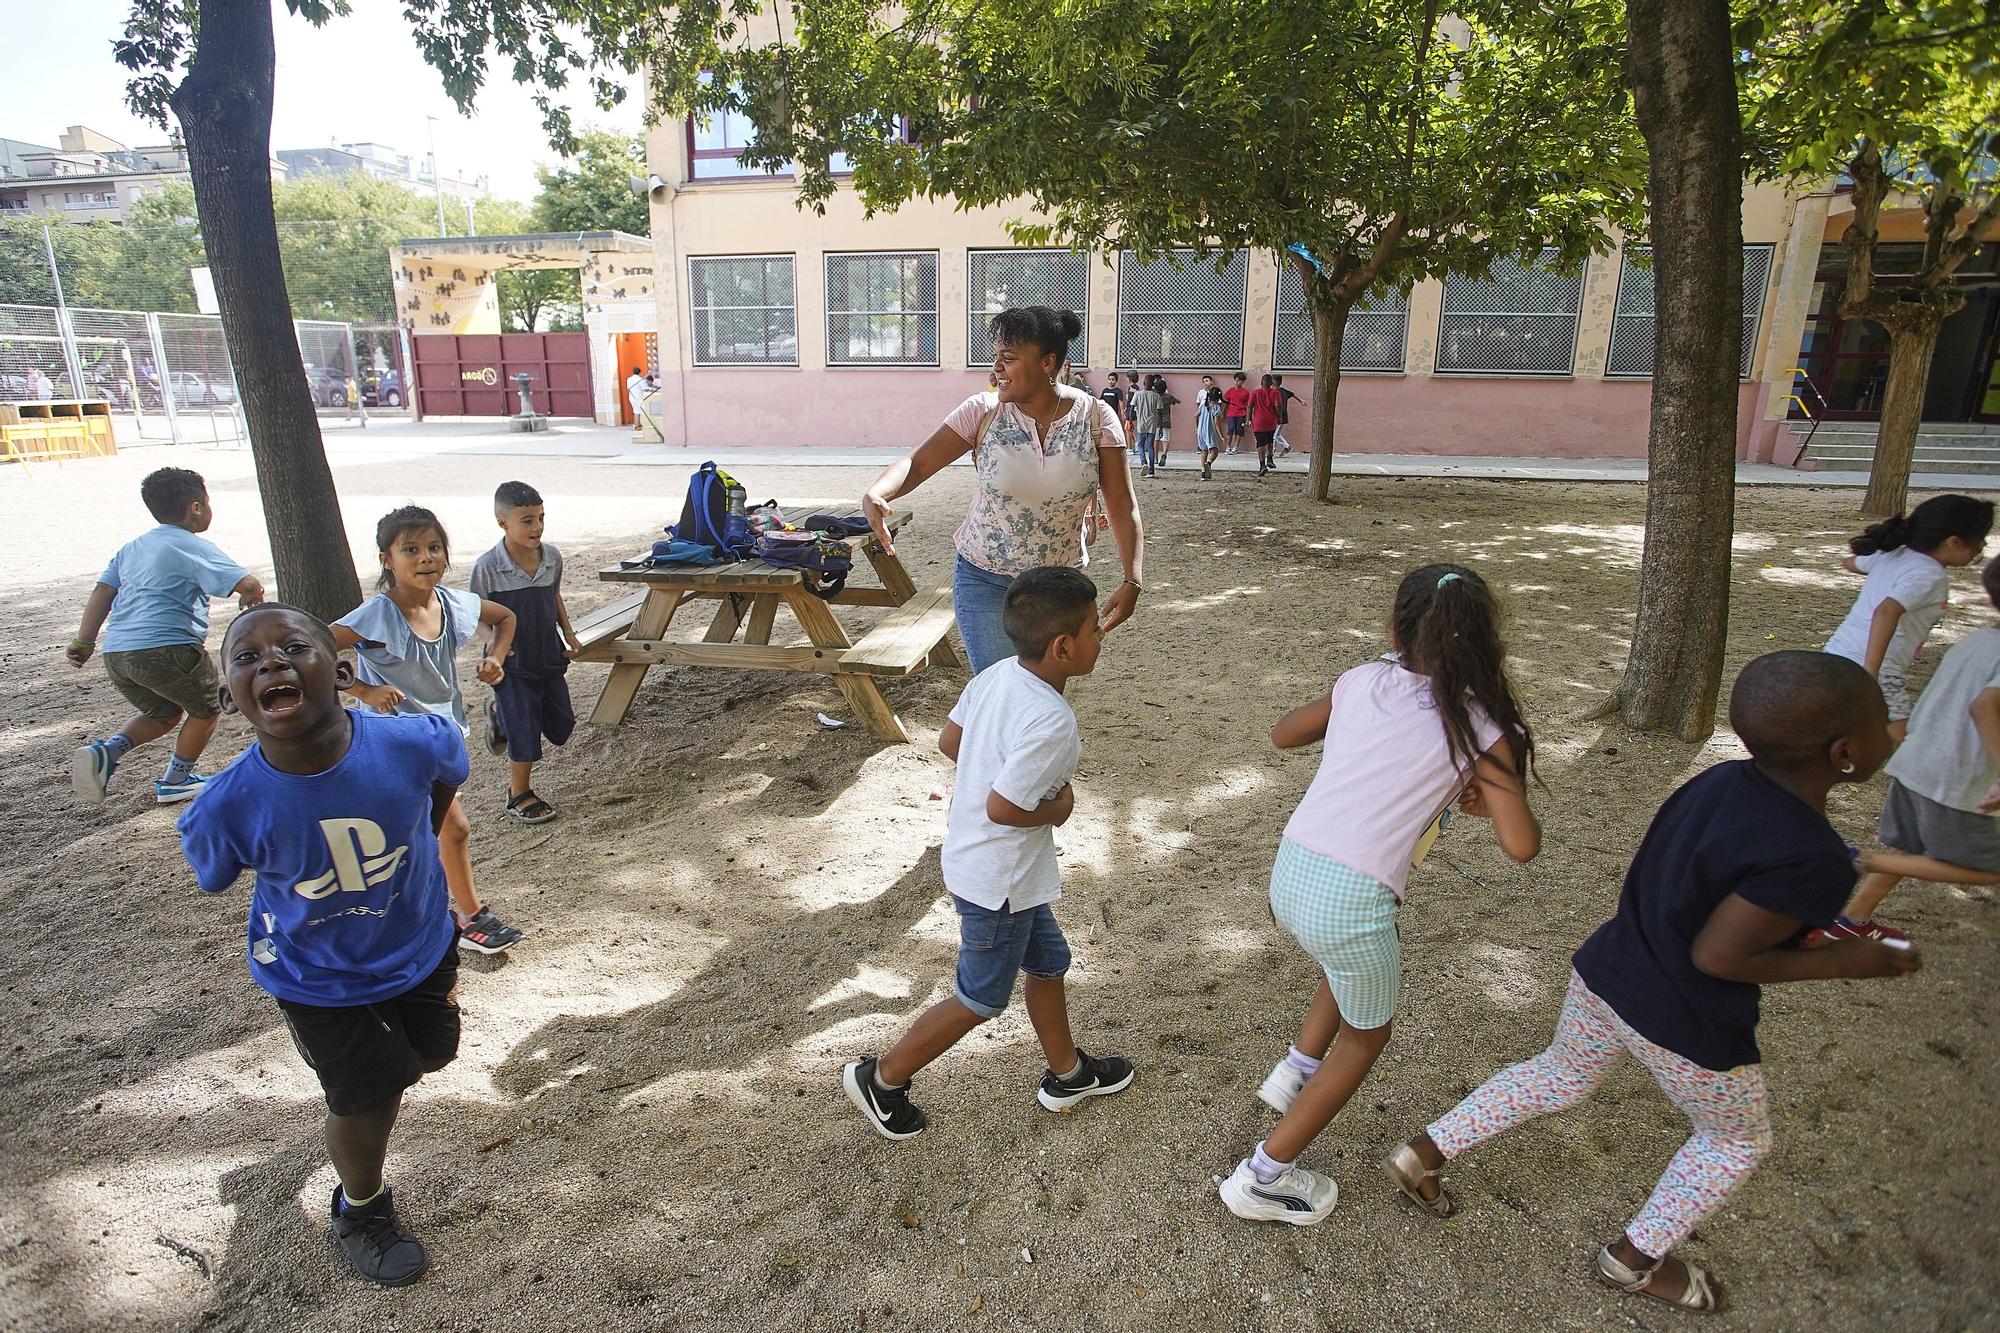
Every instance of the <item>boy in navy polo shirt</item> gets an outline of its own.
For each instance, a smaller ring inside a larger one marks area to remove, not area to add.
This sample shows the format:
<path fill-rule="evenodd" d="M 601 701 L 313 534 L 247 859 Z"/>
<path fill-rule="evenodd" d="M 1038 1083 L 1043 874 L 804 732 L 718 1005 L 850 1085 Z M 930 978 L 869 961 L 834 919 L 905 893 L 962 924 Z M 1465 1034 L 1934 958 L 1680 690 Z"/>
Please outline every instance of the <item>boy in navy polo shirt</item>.
<path fill-rule="evenodd" d="M 332 1197 L 332 1229 L 350 1263 L 363 1277 L 390 1287 L 417 1281 L 429 1264 L 423 1246 L 401 1226 L 381 1171 L 404 1090 L 454 1059 L 459 1041 L 456 938 L 435 833 L 469 769 L 462 736 L 450 719 L 435 715 L 385 715 L 343 708 L 338 691 L 353 681 L 325 625 L 298 609 L 266 602 L 239 615 L 224 636 L 221 711 L 243 714 L 258 741 L 210 783 L 178 823 L 184 851 L 203 892 L 221 893 L 247 869 L 255 873 L 248 932 L 250 974 L 278 1001 L 302 1058 L 319 1076 L 327 1106 L 325 1141 L 340 1182 Z"/>
<path fill-rule="evenodd" d="M 516 615 L 516 631 L 502 681 L 494 687 L 494 698 L 488 709 L 489 747 L 510 759 L 510 789 L 505 813 L 525 824 L 547 823 L 557 812 L 531 788 L 533 765 L 542 758 L 542 739 L 561 747 L 571 735 L 576 721 L 565 679 L 570 657 L 582 649 L 561 596 L 562 558 L 558 549 L 542 541 L 545 513 L 542 496 L 525 482 L 509 481 L 495 490 L 495 518 L 504 533 L 502 540 L 476 560 L 469 583 L 472 593 L 507 606 Z"/>
<path fill-rule="evenodd" d="M 159 525 L 123 546 L 110 561 L 87 602 L 77 635 L 67 647 L 67 661 L 80 669 L 98 649 L 97 632 L 111 618 L 102 646 L 106 671 L 114 686 L 139 711 L 120 731 L 77 749 L 72 762 L 72 785 L 81 799 L 100 806 L 115 767 L 130 750 L 180 728 L 171 757 L 153 789 L 159 805 L 192 799 L 205 782 L 194 768 L 217 726 L 217 677 L 205 649 L 210 599 L 235 594 L 244 608 L 262 600 L 261 582 L 201 535 L 212 523 L 213 513 L 202 476 L 185 468 L 160 468 L 142 479 L 141 498 Z"/>

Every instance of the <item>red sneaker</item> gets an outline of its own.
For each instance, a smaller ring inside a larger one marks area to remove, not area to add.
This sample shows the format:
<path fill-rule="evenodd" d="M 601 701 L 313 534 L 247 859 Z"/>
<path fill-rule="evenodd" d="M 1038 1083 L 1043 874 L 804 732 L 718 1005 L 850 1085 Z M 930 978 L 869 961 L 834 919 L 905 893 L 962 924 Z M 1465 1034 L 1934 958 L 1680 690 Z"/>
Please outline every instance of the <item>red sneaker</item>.
<path fill-rule="evenodd" d="M 1907 932 L 1872 919 L 1853 920 L 1838 916 L 1834 924 L 1822 931 L 1813 931 L 1802 944 L 1802 947 L 1814 947 L 1827 942 L 1850 939 L 1909 940 Z"/>

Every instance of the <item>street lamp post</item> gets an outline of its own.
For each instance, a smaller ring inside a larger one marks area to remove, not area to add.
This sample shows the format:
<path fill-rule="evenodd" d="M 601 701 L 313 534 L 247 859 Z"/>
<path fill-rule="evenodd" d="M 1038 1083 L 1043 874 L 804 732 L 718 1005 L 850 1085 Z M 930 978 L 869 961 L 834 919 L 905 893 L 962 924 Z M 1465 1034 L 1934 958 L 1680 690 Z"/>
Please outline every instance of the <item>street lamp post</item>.
<path fill-rule="evenodd" d="M 441 179 L 435 142 L 435 125 L 438 118 L 433 115 L 427 115 L 430 152 L 430 167 L 433 178 L 437 225 L 437 235 L 441 237 L 445 236 L 445 221 Z"/>

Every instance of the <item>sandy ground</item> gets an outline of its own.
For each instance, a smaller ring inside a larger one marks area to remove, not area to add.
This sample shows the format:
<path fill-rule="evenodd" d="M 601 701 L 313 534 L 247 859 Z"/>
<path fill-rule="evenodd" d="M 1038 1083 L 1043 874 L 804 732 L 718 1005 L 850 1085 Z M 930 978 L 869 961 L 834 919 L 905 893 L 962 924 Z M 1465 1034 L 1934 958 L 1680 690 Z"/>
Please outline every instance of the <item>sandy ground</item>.
<path fill-rule="evenodd" d="M 1574 946 L 1611 910 L 1625 862 L 1660 799 L 1695 769 L 1740 753 L 1727 732 L 1696 748 L 1577 720 L 1616 677 L 1630 623 L 1644 497 L 1639 488 L 1381 479 L 1341 482 L 1342 507 L 1307 505 L 1295 479 L 1144 482 L 1151 589 L 1076 697 L 1087 750 L 1064 846 L 1073 1010 L 1083 1043 L 1138 1062 L 1131 1093 L 1057 1118 L 1031 1099 L 1041 1060 L 1018 1006 L 918 1080 L 933 1132 L 901 1146 L 871 1136 L 838 1091 L 840 1061 L 879 1047 L 948 986 L 955 936 L 936 861 L 949 768 L 931 743 L 963 678 L 939 672 L 888 686 L 919 744 L 889 748 L 813 720 L 845 708 L 825 678 L 656 670 L 622 730 L 583 729 L 537 781 L 563 818 L 531 831 L 501 821 L 502 766 L 481 749 L 467 790 L 483 892 L 531 936 L 507 958 L 467 962 L 463 1055 L 409 1097 L 389 1173 L 435 1264 L 418 1287 L 382 1293 L 347 1276 L 328 1238 L 317 1088 L 242 961 L 246 883 L 217 900 L 194 893 L 170 824 L 144 787 L 163 750 L 132 760 L 102 811 L 79 808 L 65 781 L 69 749 L 125 716 L 99 667 L 73 672 L 59 655 L 104 556 L 145 525 L 135 483 L 169 460 L 211 477 L 222 546 L 269 571 L 245 454 L 155 449 L 0 481 L 17 555 L 5 568 L 0 790 L 6 1068 L 0 1094 L 0 1323 L 11 1328 L 1346 1328 L 1669 1329 L 1688 1318 L 1594 1285 L 1589 1254 L 1633 1213 L 1685 1130 L 1674 1110 L 1629 1067 L 1587 1108 L 1521 1129 L 1454 1166 L 1462 1216 L 1442 1225 L 1401 1206 L 1376 1168 L 1393 1142 L 1550 1033 Z M 1253 1091 L 1290 1036 L 1314 979 L 1309 961 L 1269 923 L 1264 888 L 1278 833 L 1318 760 L 1268 747 L 1271 720 L 1380 648 L 1378 628 L 1399 573 L 1436 556 L 1477 562 L 1511 603 L 1516 669 L 1542 742 L 1547 852 L 1527 868 L 1509 864 L 1481 825 L 1457 825 L 1418 875 L 1403 914 L 1406 980 L 1399 1029 L 1376 1075 L 1307 1157 L 1344 1188 L 1336 1215 L 1309 1231 L 1247 1225 L 1225 1214 L 1211 1185 L 1271 1123 Z M 1736 1328 L 1996 1328 L 1994 906 L 1992 893 L 1908 885 L 1887 912 L 1919 935 L 1928 965 L 1914 980 L 1773 987 L 1763 1032 L 1780 1146 L 1745 1190 L 1689 1247 L 1733 1285 Z M 680 473 L 564 460 L 368 456 L 335 462 L 351 533 L 406 498 L 433 503 L 453 529 L 461 574 L 493 536 L 486 496 L 513 475 L 541 486 L 578 610 L 609 599 L 590 575 L 678 512 Z M 1836 564 L 1853 494 L 1758 491 L 1741 498 L 1730 667 L 1771 648 L 1817 646 L 1853 595 Z M 943 581 L 968 478 L 961 469 L 921 493 L 903 551 L 920 585 Z M 861 471 L 793 468 L 745 478 L 759 496 L 851 502 Z M 1992 618 L 1965 574 L 1932 650 Z M 1865 839 L 1881 782 L 1837 796 L 1836 823 Z M 247 739 L 229 723 L 211 754 L 219 764 Z M 578 667 L 572 682 L 587 703 L 605 669 Z"/>

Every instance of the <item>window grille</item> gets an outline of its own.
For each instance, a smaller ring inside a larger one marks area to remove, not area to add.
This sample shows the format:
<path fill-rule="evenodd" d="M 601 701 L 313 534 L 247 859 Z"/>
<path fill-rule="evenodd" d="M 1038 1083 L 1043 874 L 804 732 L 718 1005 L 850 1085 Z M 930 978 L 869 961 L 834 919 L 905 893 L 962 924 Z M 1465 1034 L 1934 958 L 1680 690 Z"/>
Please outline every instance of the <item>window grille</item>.
<path fill-rule="evenodd" d="M 938 258 L 937 253 L 896 253 L 830 254 L 825 257 L 828 364 L 833 365 L 912 365 L 935 366 L 939 365 Z"/>
<path fill-rule="evenodd" d="M 1655 288 L 1650 246 L 1626 246 L 1621 270 L 1606 369 L 1606 376 L 1642 378 L 1653 375 L 1655 356 Z M 1739 378 L 1747 379 L 1751 372 L 1766 288 L 1774 256 L 1774 245 L 1761 244 L 1742 247 L 1742 341 L 1739 364 Z"/>
<path fill-rule="evenodd" d="M 1545 248 L 1531 266 L 1508 260 L 1495 262 L 1487 279 L 1453 274 L 1445 279 L 1436 367 L 1441 372 L 1479 372 L 1530 375 L 1566 375 L 1573 371 L 1583 275 L 1558 272 L 1552 266 L 1556 251 Z"/>
<path fill-rule="evenodd" d="M 1408 294 L 1406 289 L 1378 297 L 1365 296 L 1350 308 L 1342 339 L 1341 366 L 1342 371 L 1401 371 L 1404 364 L 1407 327 Z M 1292 263 L 1282 262 L 1279 272 L 1277 310 L 1272 369 L 1280 371 L 1310 371 L 1316 368 L 1316 335 L 1301 275 Z"/>
<path fill-rule="evenodd" d="M 794 259 L 790 256 L 690 258 L 690 306 L 694 362 L 698 366 L 749 364 L 797 365 L 797 348 Z"/>
<path fill-rule="evenodd" d="M 1077 313 L 1086 330 L 1070 343 L 1070 360 L 1078 366 L 1088 366 L 1088 255 L 1069 251 L 1018 249 L 968 252 L 968 292 L 967 365 L 976 366 L 990 362 L 990 320 L 1004 310 L 1037 304 Z"/>
<path fill-rule="evenodd" d="M 1201 258 L 1191 249 L 1170 251 L 1143 265 L 1129 249 L 1120 255 L 1116 363 L 1121 367 L 1199 370 L 1235 369 L 1242 365 L 1247 287 L 1247 261 L 1244 252 L 1231 253 L 1218 273 L 1213 257 Z"/>

